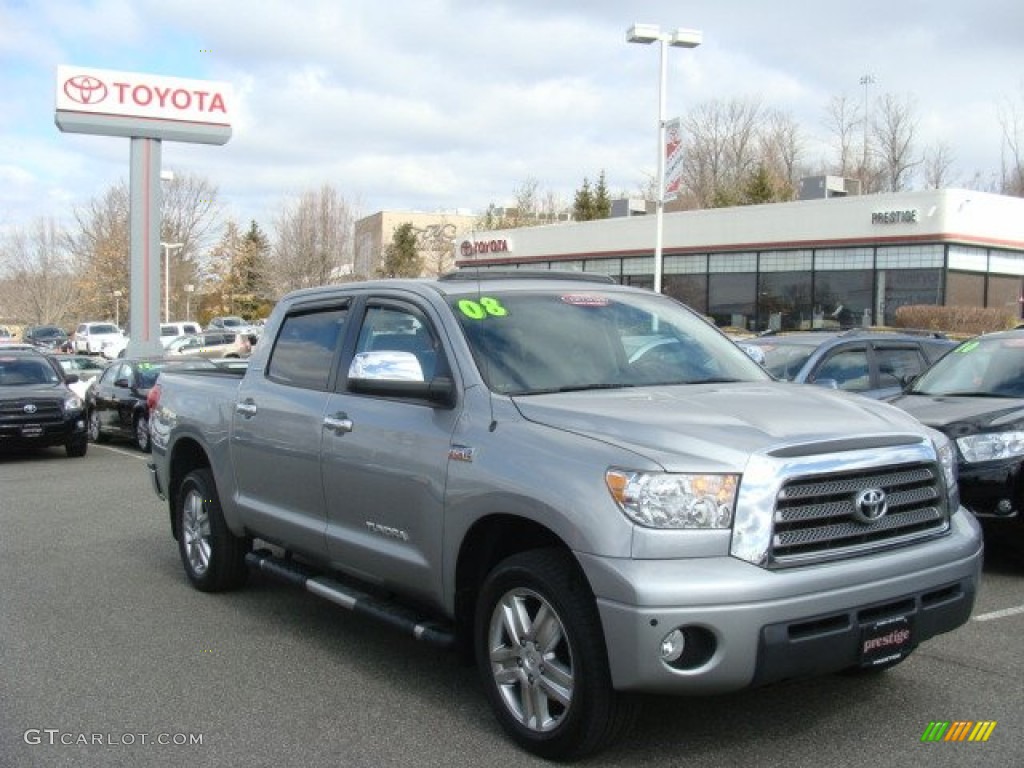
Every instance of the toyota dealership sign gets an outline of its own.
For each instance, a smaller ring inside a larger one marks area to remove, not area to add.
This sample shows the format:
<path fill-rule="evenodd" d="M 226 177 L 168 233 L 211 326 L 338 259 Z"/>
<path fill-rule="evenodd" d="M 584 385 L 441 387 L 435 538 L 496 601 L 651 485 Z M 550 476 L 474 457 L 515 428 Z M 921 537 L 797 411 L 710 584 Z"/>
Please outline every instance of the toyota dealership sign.
<path fill-rule="evenodd" d="M 234 99 L 230 83 L 185 79 L 157 75 L 67 66 L 57 68 L 56 122 L 61 131 L 108 135 L 144 137 L 199 143 L 222 144 L 230 139 Z"/>

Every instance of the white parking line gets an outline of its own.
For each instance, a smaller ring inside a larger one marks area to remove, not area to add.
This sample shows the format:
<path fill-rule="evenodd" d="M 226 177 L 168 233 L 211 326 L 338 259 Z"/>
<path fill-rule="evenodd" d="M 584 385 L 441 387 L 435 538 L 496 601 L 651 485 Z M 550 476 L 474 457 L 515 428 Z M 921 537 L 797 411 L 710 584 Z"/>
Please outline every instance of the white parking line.
<path fill-rule="evenodd" d="M 145 461 L 148 459 L 148 454 L 141 454 L 136 451 L 134 452 L 111 446 L 93 444 L 89 447 L 93 448 L 105 450 L 140 460 Z"/>
<path fill-rule="evenodd" d="M 1024 605 L 1019 606 L 978 615 L 974 617 L 974 621 L 988 621 L 1007 617 L 1020 614 L 1024 614 Z"/>

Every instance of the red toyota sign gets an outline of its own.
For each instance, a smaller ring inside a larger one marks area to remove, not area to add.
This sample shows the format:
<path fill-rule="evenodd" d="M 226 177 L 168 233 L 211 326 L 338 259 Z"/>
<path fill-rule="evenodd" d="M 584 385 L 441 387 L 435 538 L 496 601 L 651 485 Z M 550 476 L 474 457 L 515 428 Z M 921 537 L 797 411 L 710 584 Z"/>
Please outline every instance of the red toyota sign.
<path fill-rule="evenodd" d="M 60 66 L 57 72 L 56 108 L 58 112 L 87 113 L 110 116 L 164 120 L 222 126 L 230 126 L 233 97 L 230 83 L 194 80 L 139 73 Z"/>

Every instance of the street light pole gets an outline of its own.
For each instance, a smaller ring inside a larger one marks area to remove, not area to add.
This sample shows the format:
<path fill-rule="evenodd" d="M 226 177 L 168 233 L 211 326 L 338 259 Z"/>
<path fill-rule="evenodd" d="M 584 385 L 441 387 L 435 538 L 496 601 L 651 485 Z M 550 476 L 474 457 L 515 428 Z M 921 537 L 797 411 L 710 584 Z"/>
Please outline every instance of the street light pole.
<path fill-rule="evenodd" d="M 172 243 L 160 242 L 161 245 L 164 250 L 165 257 L 164 268 L 164 322 L 170 322 L 169 309 L 170 259 L 170 253 L 171 249 L 183 248 L 184 243 Z"/>
<path fill-rule="evenodd" d="M 627 32 L 627 42 L 648 44 L 658 41 L 660 45 L 660 60 L 657 150 L 657 185 L 654 263 L 654 292 L 662 293 L 663 273 L 663 225 L 665 194 L 665 145 L 667 82 L 667 46 L 690 48 L 695 48 L 703 42 L 703 32 L 696 30 L 680 28 L 664 33 L 658 25 L 642 24 L 634 24 Z"/>
<path fill-rule="evenodd" d="M 195 286 L 192 284 L 187 284 L 183 287 L 186 294 L 186 314 L 185 319 L 186 321 L 190 320 L 190 301 L 192 292 L 195 290 Z"/>
<path fill-rule="evenodd" d="M 120 299 L 123 295 L 123 292 L 119 290 L 115 290 L 111 293 L 115 299 L 115 324 L 120 328 L 119 319 L 119 305 Z"/>
<path fill-rule="evenodd" d="M 873 85 L 876 81 L 874 76 L 870 74 L 866 74 L 861 77 L 859 82 L 864 88 L 864 106 L 863 129 L 863 148 L 861 172 L 861 194 L 866 193 L 865 185 L 867 170 L 868 146 L 869 116 L 869 102 L 868 98 L 869 90 L 869 86 Z"/>

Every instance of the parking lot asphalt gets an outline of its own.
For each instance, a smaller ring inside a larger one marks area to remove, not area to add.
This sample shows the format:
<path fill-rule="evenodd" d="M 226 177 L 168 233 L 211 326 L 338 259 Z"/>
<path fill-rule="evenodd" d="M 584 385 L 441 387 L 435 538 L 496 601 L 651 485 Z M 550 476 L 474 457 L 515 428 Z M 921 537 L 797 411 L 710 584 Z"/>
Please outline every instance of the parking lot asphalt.
<path fill-rule="evenodd" d="M 0 766 L 368 766 L 426 766 L 543 765 L 504 739 L 487 706 L 474 672 L 451 654 L 428 647 L 289 586 L 255 575 L 243 592 L 213 596 L 194 591 L 185 580 L 163 506 L 151 492 L 143 455 L 123 444 L 93 445 L 84 459 L 68 459 L 61 448 L 25 456 L 0 456 Z M 964 628 L 927 643 L 901 666 L 872 677 L 834 676 L 704 699 L 645 697 L 640 721 L 629 737 L 585 764 L 595 766 L 988 766 L 1024 766 L 1024 569 L 1009 553 L 990 546 L 974 618 Z M 930 722 L 996 722 L 986 742 L 921 741 Z"/>

